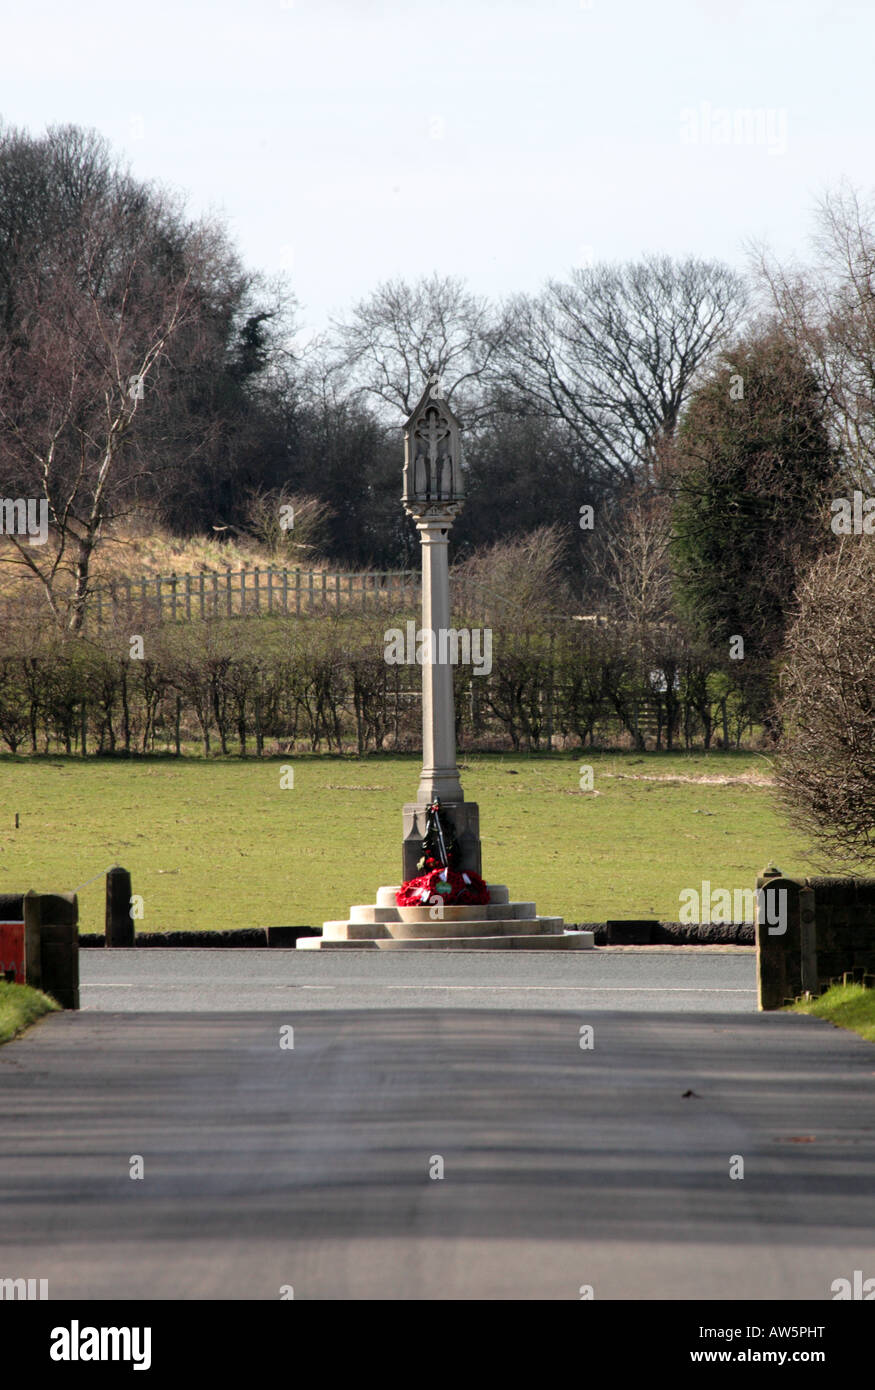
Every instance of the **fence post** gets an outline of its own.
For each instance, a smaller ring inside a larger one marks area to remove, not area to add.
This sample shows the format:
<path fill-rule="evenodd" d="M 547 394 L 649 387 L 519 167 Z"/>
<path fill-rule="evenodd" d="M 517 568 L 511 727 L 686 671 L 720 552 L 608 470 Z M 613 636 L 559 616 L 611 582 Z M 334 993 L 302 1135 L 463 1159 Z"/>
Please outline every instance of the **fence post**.
<path fill-rule="evenodd" d="M 191 621 L 191 576 L 186 573 L 185 580 L 185 598 L 186 620 Z"/>
<path fill-rule="evenodd" d="M 233 612 L 232 601 L 232 574 L 229 566 L 226 572 L 226 608 L 227 616 L 231 617 Z"/>
<path fill-rule="evenodd" d="M 296 582 L 296 590 L 295 594 L 296 604 L 296 616 L 300 616 L 301 606 L 300 608 L 301 594 L 301 573 L 300 569 L 297 569 L 295 574 Z"/>
<path fill-rule="evenodd" d="M 283 568 L 283 587 L 282 591 L 283 595 L 283 611 L 286 615 L 288 611 L 288 572 L 287 568 Z"/>
<path fill-rule="evenodd" d="M 119 866 L 114 866 L 106 873 L 105 946 L 110 947 L 131 947 L 135 945 L 134 924 L 131 914 L 131 876 L 127 870 Z"/>
<path fill-rule="evenodd" d="M 199 602 L 200 618 L 203 620 L 205 616 L 205 578 L 202 571 L 199 576 Z"/>
<path fill-rule="evenodd" d="M 271 615 L 273 611 L 273 568 L 271 565 L 267 571 L 267 585 L 268 607 L 268 614 Z"/>
<path fill-rule="evenodd" d="M 554 640 L 555 634 L 551 631 L 549 639 L 549 657 L 546 699 L 546 738 L 548 751 L 552 751 L 554 727 Z"/>

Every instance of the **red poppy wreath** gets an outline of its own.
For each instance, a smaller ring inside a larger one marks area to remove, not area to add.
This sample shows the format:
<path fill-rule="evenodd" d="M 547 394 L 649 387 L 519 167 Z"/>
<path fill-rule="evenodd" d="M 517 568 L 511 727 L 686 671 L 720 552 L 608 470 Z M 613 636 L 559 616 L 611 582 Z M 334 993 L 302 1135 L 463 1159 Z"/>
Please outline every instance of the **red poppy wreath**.
<path fill-rule="evenodd" d="M 407 881 L 396 894 L 396 903 L 400 906 L 423 906 L 439 903 L 446 905 L 468 905 L 485 904 L 490 901 L 489 889 L 483 879 L 473 871 L 462 872 L 449 868 L 438 868 Z"/>

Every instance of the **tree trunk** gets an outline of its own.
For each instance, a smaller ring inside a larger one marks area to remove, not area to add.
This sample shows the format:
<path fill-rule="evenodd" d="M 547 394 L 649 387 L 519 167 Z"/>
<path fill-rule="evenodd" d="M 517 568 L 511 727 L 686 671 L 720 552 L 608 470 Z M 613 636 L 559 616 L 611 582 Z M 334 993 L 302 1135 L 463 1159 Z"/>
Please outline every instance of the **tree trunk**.
<path fill-rule="evenodd" d="M 86 602 L 88 593 L 91 557 L 96 544 L 96 531 L 90 528 L 79 541 L 75 569 L 74 595 L 70 611 L 69 630 L 75 633 L 80 632 L 84 623 Z"/>
<path fill-rule="evenodd" d="M 123 664 L 121 676 L 121 697 L 123 724 L 123 733 L 124 751 L 127 756 L 130 752 L 131 732 L 128 691 L 127 671 Z"/>

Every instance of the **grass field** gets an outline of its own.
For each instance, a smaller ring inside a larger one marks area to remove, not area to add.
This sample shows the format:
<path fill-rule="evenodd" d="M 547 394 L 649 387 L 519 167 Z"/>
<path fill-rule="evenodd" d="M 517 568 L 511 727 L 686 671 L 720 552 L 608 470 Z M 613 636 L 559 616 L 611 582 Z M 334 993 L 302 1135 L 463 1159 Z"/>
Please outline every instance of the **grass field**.
<path fill-rule="evenodd" d="M 126 762 L 57 757 L 0 759 L 0 890 L 79 891 L 81 931 L 103 930 L 104 871 L 116 862 L 131 870 L 133 891 L 145 899 L 140 931 L 310 924 L 345 915 L 351 904 L 373 901 L 377 886 L 399 880 L 402 803 L 416 797 L 418 757 L 298 757 L 266 761 L 145 759 Z M 715 889 L 754 887 L 756 874 L 771 861 L 787 873 L 811 871 L 801 839 L 789 829 L 774 804 L 767 761 L 756 754 L 715 752 L 707 755 L 617 754 L 574 756 L 469 755 L 461 765 L 465 794 L 480 805 L 485 877 L 571 922 L 640 915 L 677 920 L 680 891 L 709 880 Z M 579 769 L 584 760 L 594 768 L 593 792 L 581 791 Z M 294 787 L 281 790 L 281 768 L 294 769 Z"/>

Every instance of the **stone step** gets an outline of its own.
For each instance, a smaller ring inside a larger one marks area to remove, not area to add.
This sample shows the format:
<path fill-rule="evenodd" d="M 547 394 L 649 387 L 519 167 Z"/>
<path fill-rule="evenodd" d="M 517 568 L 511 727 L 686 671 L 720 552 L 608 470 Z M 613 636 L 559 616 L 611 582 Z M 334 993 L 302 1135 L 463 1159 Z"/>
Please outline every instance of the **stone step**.
<path fill-rule="evenodd" d="M 376 923 L 431 921 L 437 920 L 450 921 L 468 921 L 522 919 L 532 919 L 537 915 L 535 902 L 508 902 L 477 905 L 445 905 L 439 918 L 435 916 L 436 905 L 416 907 L 396 907 L 367 904 L 353 905 L 350 910 L 348 921 Z"/>
<path fill-rule="evenodd" d="M 373 923 L 350 920 L 345 922 L 328 921 L 323 924 L 323 939 L 385 940 L 468 937 L 560 934 L 563 929 L 563 919 L 533 916 L 525 920 L 513 919 L 493 919 L 473 921 L 451 922 L 428 919 L 416 922 Z"/>
<path fill-rule="evenodd" d="M 506 903 L 475 905 L 445 905 L 442 909 L 441 917 L 436 919 L 432 914 L 433 905 L 398 907 L 396 910 L 402 922 L 416 922 L 438 920 L 449 922 L 464 922 L 517 919 L 534 919 L 537 915 L 535 902 Z"/>
<path fill-rule="evenodd" d="M 593 949 L 593 932 L 581 931 L 560 934 L 548 933 L 536 935 L 511 935 L 398 939 L 330 939 L 314 937 L 298 939 L 297 949 L 348 950 L 374 949 L 387 950 L 416 949 L 482 950 L 491 949 L 507 950 L 560 949 L 568 950 Z"/>

